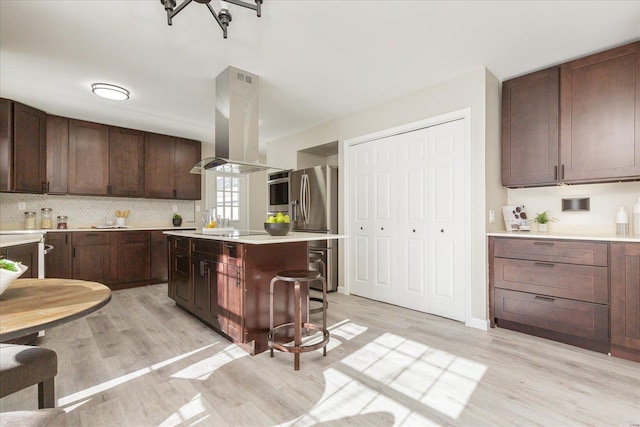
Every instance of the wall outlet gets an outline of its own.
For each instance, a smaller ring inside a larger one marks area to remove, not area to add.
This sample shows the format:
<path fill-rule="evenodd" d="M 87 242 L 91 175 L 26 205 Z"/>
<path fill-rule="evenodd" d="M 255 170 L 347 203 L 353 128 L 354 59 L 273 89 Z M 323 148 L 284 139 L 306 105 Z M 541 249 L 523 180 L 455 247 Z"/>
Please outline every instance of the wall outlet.
<path fill-rule="evenodd" d="M 24 202 L 18 202 L 18 210 L 23 211 L 27 210 L 26 209 L 26 203 Z"/>
<path fill-rule="evenodd" d="M 178 206 L 177 205 L 173 205 L 172 207 L 172 211 L 175 212 L 179 211 L 178 210 Z"/>
<path fill-rule="evenodd" d="M 489 210 L 489 223 L 495 223 L 496 221 L 496 215 L 495 210 Z"/>

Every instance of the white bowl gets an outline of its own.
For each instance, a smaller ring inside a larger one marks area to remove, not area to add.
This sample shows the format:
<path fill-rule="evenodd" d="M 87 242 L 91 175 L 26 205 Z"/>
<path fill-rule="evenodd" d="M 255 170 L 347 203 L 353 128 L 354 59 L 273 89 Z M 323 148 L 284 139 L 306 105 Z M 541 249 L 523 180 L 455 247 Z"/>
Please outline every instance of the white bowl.
<path fill-rule="evenodd" d="M 0 269 L 0 296 L 4 292 L 11 283 L 22 275 L 26 270 L 27 272 L 28 267 L 20 263 L 9 261 L 14 264 L 19 271 L 17 272 L 11 271 L 4 269 Z"/>

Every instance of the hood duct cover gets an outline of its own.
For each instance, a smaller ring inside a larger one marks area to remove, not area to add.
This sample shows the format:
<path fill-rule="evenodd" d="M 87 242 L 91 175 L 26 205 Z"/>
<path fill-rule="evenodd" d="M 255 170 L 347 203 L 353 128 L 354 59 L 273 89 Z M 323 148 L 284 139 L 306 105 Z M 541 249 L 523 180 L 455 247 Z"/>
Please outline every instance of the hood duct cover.
<path fill-rule="evenodd" d="M 258 113 L 259 101 L 258 96 L 259 76 L 230 66 L 216 77 L 215 143 L 215 157 L 209 157 L 201 160 L 191 169 L 191 173 L 200 174 L 205 170 L 214 170 L 219 172 L 244 174 L 271 169 L 279 169 L 258 163 L 259 150 L 258 143 Z"/>

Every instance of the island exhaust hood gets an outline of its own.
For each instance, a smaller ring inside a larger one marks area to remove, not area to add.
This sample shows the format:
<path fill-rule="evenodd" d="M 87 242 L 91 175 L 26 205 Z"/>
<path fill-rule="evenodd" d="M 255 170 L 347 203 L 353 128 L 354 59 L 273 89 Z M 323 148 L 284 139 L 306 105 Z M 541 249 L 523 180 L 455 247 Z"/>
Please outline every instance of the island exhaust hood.
<path fill-rule="evenodd" d="M 214 170 L 219 172 L 245 174 L 271 169 L 282 170 L 258 163 L 259 150 L 258 143 L 258 90 L 259 76 L 230 66 L 216 77 L 215 141 L 215 157 L 204 158 L 195 165 L 190 172 L 196 174 L 201 174 L 206 170 Z"/>

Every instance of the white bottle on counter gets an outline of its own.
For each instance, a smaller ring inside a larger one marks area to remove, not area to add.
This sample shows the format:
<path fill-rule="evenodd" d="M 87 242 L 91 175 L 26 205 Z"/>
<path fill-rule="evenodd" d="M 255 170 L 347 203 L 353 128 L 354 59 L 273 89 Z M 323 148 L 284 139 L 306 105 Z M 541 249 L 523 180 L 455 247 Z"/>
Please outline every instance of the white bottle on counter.
<path fill-rule="evenodd" d="M 628 217 L 625 209 L 622 205 L 617 213 L 616 220 L 616 235 L 628 235 Z"/>
<path fill-rule="evenodd" d="M 640 236 L 640 196 L 637 201 L 633 208 L 633 232 L 635 236 Z"/>

